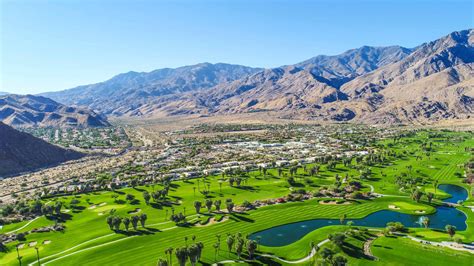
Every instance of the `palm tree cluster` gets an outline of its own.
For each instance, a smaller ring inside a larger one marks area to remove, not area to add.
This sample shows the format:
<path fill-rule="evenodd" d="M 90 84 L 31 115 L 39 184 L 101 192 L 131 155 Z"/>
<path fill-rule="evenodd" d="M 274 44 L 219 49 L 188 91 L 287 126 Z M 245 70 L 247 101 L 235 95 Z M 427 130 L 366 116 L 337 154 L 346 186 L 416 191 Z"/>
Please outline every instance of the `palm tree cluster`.
<path fill-rule="evenodd" d="M 180 266 L 185 266 L 188 259 L 192 266 L 195 266 L 201 259 L 202 252 L 204 248 L 204 244 L 201 242 L 195 242 L 196 236 L 192 236 L 193 244 L 189 245 L 187 243 L 187 237 L 185 237 L 185 247 L 179 247 L 175 249 L 171 247 L 166 249 L 165 252 L 166 259 L 159 258 L 157 265 L 160 266 L 165 266 L 172 265 L 173 251 L 176 258 Z"/>
<path fill-rule="evenodd" d="M 139 221 L 143 228 L 145 228 L 145 223 L 147 219 L 147 215 L 143 212 L 142 214 L 129 217 L 125 217 L 123 218 L 117 215 L 113 214 L 109 215 L 106 219 L 106 221 L 110 229 L 111 230 L 118 231 L 122 230 L 120 228 L 122 224 L 123 224 L 126 231 L 130 230 L 129 229 L 130 224 L 132 224 L 133 230 L 137 230 Z"/>
<path fill-rule="evenodd" d="M 187 223 L 186 222 L 186 216 L 182 213 L 181 212 L 177 214 L 172 214 L 170 218 L 170 220 L 176 223 L 178 225 Z"/>

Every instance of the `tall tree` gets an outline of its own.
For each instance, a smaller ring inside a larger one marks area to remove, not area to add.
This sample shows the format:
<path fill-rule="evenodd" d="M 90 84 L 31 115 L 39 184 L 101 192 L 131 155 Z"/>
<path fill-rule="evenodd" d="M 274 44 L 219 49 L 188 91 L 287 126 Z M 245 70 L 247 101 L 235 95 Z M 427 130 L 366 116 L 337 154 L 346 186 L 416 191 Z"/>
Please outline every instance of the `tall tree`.
<path fill-rule="evenodd" d="M 229 214 L 232 213 L 234 206 L 235 206 L 233 202 L 230 200 L 231 201 L 226 201 L 226 207 Z"/>
<path fill-rule="evenodd" d="M 257 249 L 257 242 L 254 240 L 248 240 L 247 243 L 247 251 L 249 255 L 249 259 L 252 260 L 253 260 L 253 258 L 254 254 Z"/>
<path fill-rule="evenodd" d="M 452 239 L 453 237 L 454 236 L 456 232 L 456 227 L 452 225 L 450 225 L 449 224 L 445 226 L 446 233 L 447 232 L 450 236 Z"/>
<path fill-rule="evenodd" d="M 211 211 L 213 205 L 213 201 L 210 199 L 206 199 L 205 203 L 206 207 L 208 210 L 208 212 L 212 212 Z"/>
<path fill-rule="evenodd" d="M 131 217 L 131 222 L 134 229 L 135 230 L 137 230 L 138 223 L 140 219 L 138 216 L 135 215 Z"/>
<path fill-rule="evenodd" d="M 198 201 L 195 201 L 194 203 L 194 207 L 197 213 L 200 213 L 200 210 L 202 206 L 202 202 Z"/>
<path fill-rule="evenodd" d="M 122 222 L 123 222 L 124 225 L 127 232 L 129 230 L 129 226 L 131 221 L 130 220 L 128 217 L 125 217 Z"/>
<path fill-rule="evenodd" d="M 151 197 L 148 191 L 144 191 L 143 193 L 143 197 L 145 201 L 146 204 L 149 205 L 149 202 Z"/>
<path fill-rule="evenodd" d="M 187 248 L 183 247 L 181 248 L 176 248 L 175 251 L 175 255 L 178 261 L 180 266 L 185 266 L 187 261 L 188 253 Z"/>
<path fill-rule="evenodd" d="M 145 227 L 145 223 L 147 219 L 147 215 L 144 213 L 142 213 L 139 217 L 140 222 L 143 228 Z"/>
<path fill-rule="evenodd" d="M 214 204 L 216 208 L 216 211 L 219 212 L 220 212 L 221 202 L 221 200 L 216 200 L 215 199 Z"/>
<path fill-rule="evenodd" d="M 230 257 L 230 253 L 232 252 L 232 250 L 234 243 L 235 240 L 233 235 L 229 234 L 228 234 L 226 242 L 228 248 L 229 254 Z"/>

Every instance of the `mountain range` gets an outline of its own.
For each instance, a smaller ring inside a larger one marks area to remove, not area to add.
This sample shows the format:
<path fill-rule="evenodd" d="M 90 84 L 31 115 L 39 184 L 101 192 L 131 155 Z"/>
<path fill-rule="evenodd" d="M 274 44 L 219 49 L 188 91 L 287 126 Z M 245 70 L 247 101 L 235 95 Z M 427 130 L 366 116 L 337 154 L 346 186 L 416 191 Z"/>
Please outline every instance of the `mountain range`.
<path fill-rule="evenodd" d="M 82 158 L 83 154 L 70 150 L 64 149 L 46 142 L 31 135 L 16 130 L 0 122 L 0 177 L 18 174 L 26 171 L 30 171 L 60 163 L 65 161 Z"/>
<path fill-rule="evenodd" d="M 46 127 L 50 126 L 55 127 L 96 127 L 109 126 L 107 119 L 86 107 L 73 107 L 64 105 L 45 97 L 30 95 L 21 95 L 9 94 L 0 96 L 0 121 L 6 124 L 17 127 L 28 127 L 35 126 Z"/>
<path fill-rule="evenodd" d="M 333 56 L 317 56 L 299 63 L 270 69 L 261 69 L 235 65 L 207 63 L 173 69 L 161 69 L 146 73 L 131 72 L 118 75 L 107 81 L 43 95 L 69 105 L 85 105 L 107 115 L 123 117 L 155 117 L 191 114 L 217 115 L 221 114 L 271 111 L 279 113 L 281 117 L 336 121 L 351 121 L 371 123 L 422 123 L 450 119 L 469 119 L 474 111 L 474 29 L 454 32 L 439 39 L 411 48 L 397 46 L 383 47 L 372 47 L 366 46 Z"/>
<path fill-rule="evenodd" d="M 59 92 L 43 93 L 41 95 L 69 105 L 85 105 L 105 114 L 110 114 L 118 116 L 127 113 L 132 113 L 140 107 L 155 98 L 166 95 L 205 90 L 219 84 L 236 80 L 262 70 L 261 69 L 236 65 L 217 63 L 219 64 L 202 63 L 196 65 L 180 67 L 175 69 L 168 68 L 155 70 L 150 72 L 131 72 L 120 74 L 104 82 L 90 85 L 81 86 Z"/>

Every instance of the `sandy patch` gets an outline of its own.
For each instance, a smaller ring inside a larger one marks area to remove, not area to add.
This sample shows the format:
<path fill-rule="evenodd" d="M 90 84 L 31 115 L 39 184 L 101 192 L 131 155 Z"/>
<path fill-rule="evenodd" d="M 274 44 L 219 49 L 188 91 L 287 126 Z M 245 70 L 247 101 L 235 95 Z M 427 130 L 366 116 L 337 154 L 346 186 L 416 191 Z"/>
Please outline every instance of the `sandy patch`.
<path fill-rule="evenodd" d="M 415 210 L 415 213 L 419 214 L 423 214 L 427 212 L 423 210 Z"/>
<path fill-rule="evenodd" d="M 88 209 L 94 209 L 98 206 L 95 205 L 91 205 L 93 206 L 88 207 Z"/>
<path fill-rule="evenodd" d="M 19 249 L 24 247 L 25 244 L 23 242 L 22 244 L 18 244 L 17 246 Z"/>
<path fill-rule="evenodd" d="M 51 243 L 51 241 L 49 240 L 45 240 L 41 243 L 46 245 Z"/>
<path fill-rule="evenodd" d="M 66 213 L 70 212 L 70 209 L 66 209 L 61 211 L 64 213 Z"/>
<path fill-rule="evenodd" d="M 229 218 L 226 216 L 224 217 L 219 221 L 217 221 L 214 217 L 210 218 L 208 222 L 205 224 L 199 224 L 199 223 L 194 226 L 200 227 L 209 226 L 213 224 L 224 222 L 228 220 Z"/>
<path fill-rule="evenodd" d="M 400 208 L 395 205 L 391 204 L 393 205 L 389 205 L 388 208 L 391 209 L 399 210 Z"/>
<path fill-rule="evenodd" d="M 107 204 L 106 202 L 102 202 L 104 203 L 101 203 L 97 206 L 103 206 Z"/>
<path fill-rule="evenodd" d="M 330 202 L 319 201 L 319 204 L 326 205 L 348 205 L 352 203 L 348 201 L 346 201 L 341 203 L 337 203 L 337 201 L 328 201 Z"/>
<path fill-rule="evenodd" d="M 101 212 L 97 214 L 100 216 L 105 215 L 103 214 L 105 213 Z"/>
<path fill-rule="evenodd" d="M 129 211 L 126 213 L 131 214 L 135 214 L 141 212 L 141 209 L 140 208 L 136 208 L 136 209 L 132 211 Z"/>
<path fill-rule="evenodd" d="M 30 242 L 28 246 L 31 247 L 36 246 L 37 242 L 35 241 L 31 241 L 33 242 Z"/>

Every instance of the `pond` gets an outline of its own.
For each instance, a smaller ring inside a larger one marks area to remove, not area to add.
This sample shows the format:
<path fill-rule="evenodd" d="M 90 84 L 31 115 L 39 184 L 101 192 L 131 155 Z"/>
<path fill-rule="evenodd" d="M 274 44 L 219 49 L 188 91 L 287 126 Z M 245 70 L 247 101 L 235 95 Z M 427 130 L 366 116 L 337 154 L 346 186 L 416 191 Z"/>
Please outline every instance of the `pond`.
<path fill-rule="evenodd" d="M 365 217 L 360 219 L 352 219 L 353 225 L 372 227 L 385 227 L 388 222 L 400 222 L 407 227 L 421 227 L 421 217 L 425 216 L 430 219 L 430 228 L 439 229 L 443 229 L 448 224 L 456 226 L 457 230 L 462 231 L 466 229 L 466 215 L 462 212 L 453 207 L 439 206 L 434 214 L 424 215 L 416 215 L 400 213 L 395 211 L 388 210 L 384 210 L 372 213 Z M 309 233 L 324 226 L 335 225 L 340 225 L 339 219 L 313 219 L 274 227 L 251 234 L 249 238 L 255 240 L 259 239 L 259 244 L 274 247 L 288 245 L 300 239 Z M 439 185 L 443 186 L 443 190 L 451 194 L 453 198 L 464 200 L 467 199 L 467 191 L 463 199 L 462 190 L 452 187 L 459 187 L 454 185 Z"/>
<path fill-rule="evenodd" d="M 455 185 L 443 184 L 438 186 L 439 189 L 451 195 L 451 197 L 444 200 L 446 202 L 452 203 L 456 203 L 460 200 L 466 200 L 468 196 L 468 192 L 465 188 Z"/>

